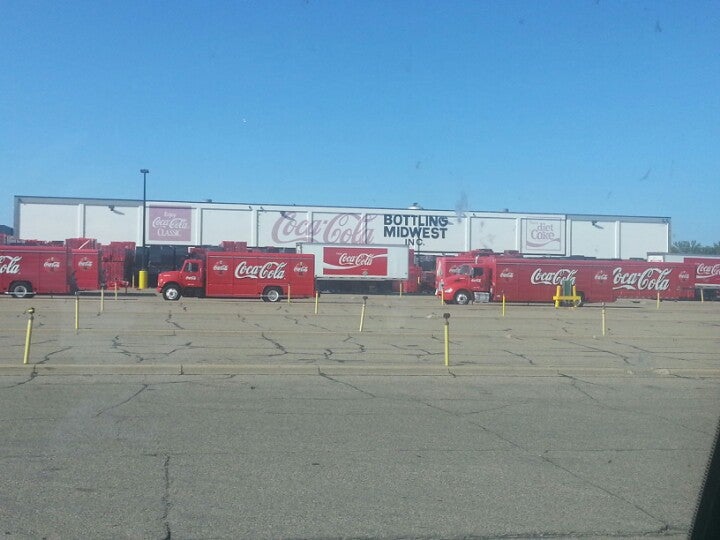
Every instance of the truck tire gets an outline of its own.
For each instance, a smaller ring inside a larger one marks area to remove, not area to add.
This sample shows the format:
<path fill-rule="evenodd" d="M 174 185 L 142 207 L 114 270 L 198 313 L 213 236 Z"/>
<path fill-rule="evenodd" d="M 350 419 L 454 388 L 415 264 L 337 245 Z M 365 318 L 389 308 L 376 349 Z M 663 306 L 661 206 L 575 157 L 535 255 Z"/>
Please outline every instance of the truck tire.
<path fill-rule="evenodd" d="M 34 293 L 31 285 L 27 282 L 15 282 L 11 284 L 9 290 L 10 294 L 15 298 L 30 298 L 34 296 Z"/>
<path fill-rule="evenodd" d="M 175 301 L 179 300 L 181 296 L 181 292 L 179 286 L 174 284 L 168 284 L 163 288 L 162 293 L 164 300 Z"/>
<path fill-rule="evenodd" d="M 454 298 L 454 302 L 459 305 L 466 305 L 470 303 L 471 297 L 469 292 L 464 290 L 460 290 L 455 294 Z"/>
<path fill-rule="evenodd" d="M 281 296 L 281 290 L 275 287 L 269 287 L 264 290 L 263 295 L 263 300 L 267 302 L 276 302 L 280 300 Z"/>
<path fill-rule="evenodd" d="M 580 299 L 573 302 L 573 306 L 575 307 L 579 307 L 583 305 L 585 300 L 584 293 L 582 292 L 577 292 L 577 296 L 581 297 L 580 298 Z"/>

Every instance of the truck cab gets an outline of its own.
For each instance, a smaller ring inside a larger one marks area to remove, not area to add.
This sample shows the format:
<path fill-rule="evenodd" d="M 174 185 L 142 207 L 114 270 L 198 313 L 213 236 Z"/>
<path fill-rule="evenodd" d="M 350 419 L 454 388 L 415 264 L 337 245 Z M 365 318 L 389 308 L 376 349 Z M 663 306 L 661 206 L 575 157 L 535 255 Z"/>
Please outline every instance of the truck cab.
<path fill-rule="evenodd" d="M 487 302 L 491 300 L 492 286 L 492 270 L 490 266 L 484 264 L 472 263 L 467 262 L 460 265 L 451 272 L 445 275 L 439 285 L 435 295 L 442 296 L 443 301 L 463 305 L 473 302 Z"/>
<path fill-rule="evenodd" d="M 205 268 L 204 261 L 200 259 L 187 259 L 180 270 L 163 272 L 158 275 L 158 282 L 157 289 L 163 296 L 167 300 L 177 301 L 181 296 L 203 296 L 205 285 Z"/>

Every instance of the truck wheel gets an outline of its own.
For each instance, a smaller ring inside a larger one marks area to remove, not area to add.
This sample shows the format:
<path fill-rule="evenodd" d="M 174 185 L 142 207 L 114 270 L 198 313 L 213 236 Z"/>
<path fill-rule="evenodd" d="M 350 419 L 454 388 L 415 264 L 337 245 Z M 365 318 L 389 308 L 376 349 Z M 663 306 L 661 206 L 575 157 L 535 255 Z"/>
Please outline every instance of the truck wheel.
<path fill-rule="evenodd" d="M 579 307 L 583 305 L 584 303 L 584 293 L 582 292 L 578 292 L 577 294 L 580 298 L 579 300 L 575 300 L 573 303 L 574 308 L 575 307 Z"/>
<path fill-rule="evenodd" d="M 459 291 L 455 294 L 454 299 L 455 303 L 459 305 L 467 305 L 470 301 L 470 294 L 466 291 L 463 290 Z"/>
<path fill-rule="evenodd" d="M 173 284 L 171 285 L 166 285 L 163 289 L 162 293 L 165 300 L 173 301 L 177 301 L 181 297 L 181 293 L 179 287 Z"/>
<path fill-rule="evenodd" d="M 263 296 L 263 300 L 267 302 L 277 302 L 281 297 L 281 292 L 278 288 L 272 287 L 273 288 L 268 288 L 264 290 Z"/>
<path fill-rule="evenodd" d="M 29 298 L 34 296 L 32 288 L 30 284 L 26 282 L 18 282 L 11 284 L 9 291 L 14 298 L 23 298 L 27 297 Z"/>

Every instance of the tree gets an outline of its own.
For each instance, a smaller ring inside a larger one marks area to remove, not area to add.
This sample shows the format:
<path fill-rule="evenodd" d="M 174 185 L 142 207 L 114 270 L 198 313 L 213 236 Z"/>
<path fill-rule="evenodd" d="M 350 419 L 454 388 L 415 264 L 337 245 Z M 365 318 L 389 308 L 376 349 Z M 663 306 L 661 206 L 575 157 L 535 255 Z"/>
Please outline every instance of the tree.
<path fill-rule="evenodd" d="M 684 240 L 682 241 L 677 241 L 672 243 L 670 251 L 672 253 L 694 254 L 715 255 L 720 255 L 720 242 L 716 242 L 711 246 L 704 246 L 695 240 L 689 241 Z"/>

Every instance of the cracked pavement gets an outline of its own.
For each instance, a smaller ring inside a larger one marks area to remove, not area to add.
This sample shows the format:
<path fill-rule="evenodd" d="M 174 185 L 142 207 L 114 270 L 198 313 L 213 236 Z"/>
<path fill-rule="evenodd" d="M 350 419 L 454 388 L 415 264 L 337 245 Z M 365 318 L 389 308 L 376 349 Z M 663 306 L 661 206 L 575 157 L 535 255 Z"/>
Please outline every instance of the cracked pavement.
<path fill-rule="evenodd" d="M 74 331 L 71 298 L 0 301 L 0 348 L 0 475 L 5 483 L 0 499 L 0 531 L 6 538 L 67 537 L 128 538 L 379 538 L 686 537 L 717 423 L 720 401 L 719 338 L 720 303 L 629 303 L 608 308 L 607 336 L 601 336 L 598 308 L 556 310 L 547 306 L 508 306 L 504 319 L 495 305 L 439 306 L 430 297 L 369 297 L 363 333 L 358 331 L 360 299 L 348 295 L 325 299 L 316 316 L 311 302 L 287 304 L 190 299 L 171 304 L 149 295 L 105 302 L 105 312 L 83 314 L 79 332 Z M 26 320 L 21 313 L 31 302 L 37 310 L 29 366 L 21 365 Z M 443 368 L 443 312 L 450 312 L 451 366 Z"/>

